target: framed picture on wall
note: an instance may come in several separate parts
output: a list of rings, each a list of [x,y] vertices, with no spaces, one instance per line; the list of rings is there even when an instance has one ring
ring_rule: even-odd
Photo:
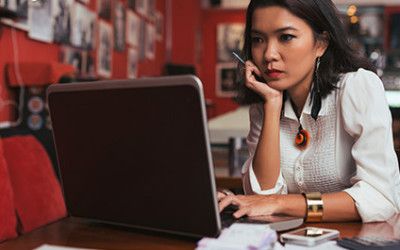
[[[232,62],[236,61],[235,57],[233,56],[232,52],[239,54],[243,46],[244,38],[243,39],[245,24],[241,23],[235,23],[233,24],[219,24],[217,27],[217,62]]]
[[[36,2],[29,2],[28,18],[29,32],[28,31],[29,38],[49,43],[53,42],[53,32],[51,20],[51,13],[52,9],[51,6],[51,2],[38,3]]]
[[[144,16],[148,15],[147,14],[147,9],[148,5],[147,0],[136,0],[136,11],[140,14]]]
[[[75,18],[73,19],[72,36],[72,43],[75,47],[84,49],[89,50],[94,50],[94,27],[96,19],[96,14],[84,5],[80,4],[75,4]]]
[[[105,20],[110,21],[111,19],[111,0],[99,0],[98,2],[97,0],[98,6],[98,13],[99,17]]]
[[[138,67],[138,54],[136,50],[131,48],[129,48],[128,51],[128,59],[127,68],[128,76],[126,76],[130,79],[137,78],[138,74],[137,75]]]
[[[63,44],[71,44],[72,36],[72,29],[73,17],[72,19],[73,14],[72,13],[74,9],[74,0],[57,0],[52,2],[52,12],[54,36],[54,41]]]
[[[152,60],[155,58],[155,38],[156,34],[155,27],[154,25],[150,23],[146,23],[146,58]]]
[[[147,16],[150,20],[154,20],[155,16],[155,0],[147,0]]]
[[[5,1],[6,0],[2,1],[2,7],[3,7],[8,10],[15,12],[18,18],[15,20],[6,18],[2,18],[1,21],[3,23],[22,30],[29,31],[28,18],[28,0],[9,0]]]
[[[236,93],[237,85],[236,78],[237,72],[236,63],[219,63],[216,67],[216,95],[219,97],[233,97]]]
[[[157,11],[155,14],[155,19],[156,37],[157,41],[162,41],[163,39],[164,26],[163,15],[161,12]]]
[[[127,3],[128,8],[131,8],[129,9],[135,10],[136,8],[136,0],[128,0]]]
[[[118,2],[114,2],[113,10],[114,10],[113,20],[114,32],[114,49],[121,52],[126,50],[125,49],[125,34],[126,28],[125,30],[126,11],[125,7],[122,3]]]
[[[146,26],[147,26],[146,22],[142,17],[139,22],[140,22],[139,27],[139,61],[145,61],[146,57],[146,46],[147,39],[146,34]]]
[[[251,0],[202,0],[202,3],[203,7],[208,8],[216,8],[235,9],[246,9],[250,1]]]
[[[126,41],[128,45],[137,47],[139,46],[140,28],[140,17],[132,11],[127,10],[127,22],[126,27],[127,41]]]
[[[80,74],[81,73],[83,68],[82,65],[82,51],[76,48],[70,47],[71,46],[67,46],[63,45],[65,46],[61,46],[60,51],[60,61],[68,64],[75,67],[76,69],[76,74]]]
[[[98,41],[99,41],[98,45],[97,54],[97,72],[99,76],[107,78],[111,77],[112,61],[112,50],[113,46],[112,41],[112,29],[111,25],[106,22],[100,20],[99,24]]]

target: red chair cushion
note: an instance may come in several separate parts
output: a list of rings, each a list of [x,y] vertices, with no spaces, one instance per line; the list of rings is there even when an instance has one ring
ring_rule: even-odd
[[[3,145],[0,139],[0,242],[18,236],[16,231],[17,225],[17,220],[16,220],[12,186],[11,186],[8,169],[3,154]]]
[[[66,216],[66,210],[60,184],[56,176],[51,162],[44,148],[36,138],[31,135],[25,136],[13,136],[3,139],[4,154],[9,170],[11,183],[14,193],[14,204],[21,223],[21,233],[24,234],[44,225],[62,218]]]

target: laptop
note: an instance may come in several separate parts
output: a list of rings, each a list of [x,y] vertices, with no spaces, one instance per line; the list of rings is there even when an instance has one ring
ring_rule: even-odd
[[[132,227],[142,229],[198,237],[219,235],[222,227],[216,194],[216,186],[210,146],[202,84],[198,78],[192,75],[184,75],[127,80],[112,80],[51,85],[47,91],[49,110],[51,118],[61,182],[67,210],[70,216],[89,219],[94,221]],[[299,226],[304,221],[300,218],[293,218],[275,224],[283,226],[285,230]]]

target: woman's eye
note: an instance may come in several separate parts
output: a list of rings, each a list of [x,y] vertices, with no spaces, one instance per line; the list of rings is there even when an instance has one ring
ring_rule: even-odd
[[[259,37],[252,37],[251,40],[253,44],[257,44],[262,42],[262,39]]]
[[[294,38],[296,37],[293,35],[288,34],[284,34],[282,35],[281,35],[280,39],[283,41],[289,41]]]

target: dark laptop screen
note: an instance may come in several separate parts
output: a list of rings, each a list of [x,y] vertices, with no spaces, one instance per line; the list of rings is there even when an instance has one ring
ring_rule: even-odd
[[[135,81],[103,82],[104,87],[99,89],[92,83],[76,83],[67,87],[55,86],[48,92],[49,104],[62,182],[67,208],[71,215],[108,222],[152,229],[197,235],[213,235],[218,234],[216,206],[213,202],[214,183],[205,123],[205,118],[201,92],[190,84],[180,84],[152,85],[152,79],[147,79],[145,84],[135,85]],[[163,80],[155,79],[157,83]]]

